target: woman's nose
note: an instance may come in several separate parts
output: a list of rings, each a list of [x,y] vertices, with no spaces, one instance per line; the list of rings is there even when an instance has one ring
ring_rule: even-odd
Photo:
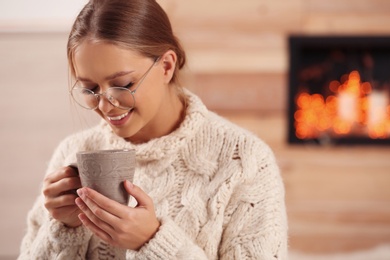
[[[99,107],[99,110],[105,113],[109,112],[114,106],[113,105],[109,100],[110,96],[106,97],[108,96],[104,94],[102,95],[100,95],[98,109]]]

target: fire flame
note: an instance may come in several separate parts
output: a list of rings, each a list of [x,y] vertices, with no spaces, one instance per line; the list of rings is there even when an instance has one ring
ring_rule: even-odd
[[[390,106],[388,100],[388,94],[379,92],[374,90],[369,82],[361,82],[359,71],[353,71],[341,78],[341,81],[335,80],[329,83],[329,89],[332,94],[326,97],[320,94],[310,94],[306,92],[300,92],[296,99],[296,104],[297,108],[294,116],[295,122],[296,136],[300,139],[312,139],[320,137],[323,135],[337,136],[356,135],[364,135],[374,139],[382,139],[390,137]]]

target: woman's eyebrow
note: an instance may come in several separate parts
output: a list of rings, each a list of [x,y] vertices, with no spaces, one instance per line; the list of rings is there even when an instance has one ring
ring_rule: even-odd
[[[135,71],[121,71],[119,72],[118,72],[106,77],[105,80],[111,80],[116,78],[119,77],[129,74]]]
[[[106,77],[105,80],[112,80],[118,77],[120,77],[131,73],[135,71],[120,71]],[[90,79],[78,76],[78,77],[75,78],[79,81],[88,82],[92,82],[92,80],[90,80]]]

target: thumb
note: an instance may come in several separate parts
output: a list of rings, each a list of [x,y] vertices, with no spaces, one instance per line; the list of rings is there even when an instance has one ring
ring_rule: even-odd
[[[133,196],[136,200],[138,203],[137,207],[145,207],[147,208],[151,206],[153,207],[153,202],[151,198],[139,187],[127,180],[125,180],[124,185],[125,188],[129,195]]]

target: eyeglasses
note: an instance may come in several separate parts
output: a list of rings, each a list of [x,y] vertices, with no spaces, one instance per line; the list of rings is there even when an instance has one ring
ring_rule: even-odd
[[[105,91],[101,93],[95,93],[91,90],[80,85],[79,80],[75,83],[70,92],[70,94],[76,103],[82,107],[86,109],[93,110],[98,108],[101,96],[103,96],[114,106],[121,109],[131,111],[135,106],[135,102],[136,102],[134,94],[158,60],[158,58],[156,58],[153,63],[140,79],[134,91],[124,87],[110,87]]]

